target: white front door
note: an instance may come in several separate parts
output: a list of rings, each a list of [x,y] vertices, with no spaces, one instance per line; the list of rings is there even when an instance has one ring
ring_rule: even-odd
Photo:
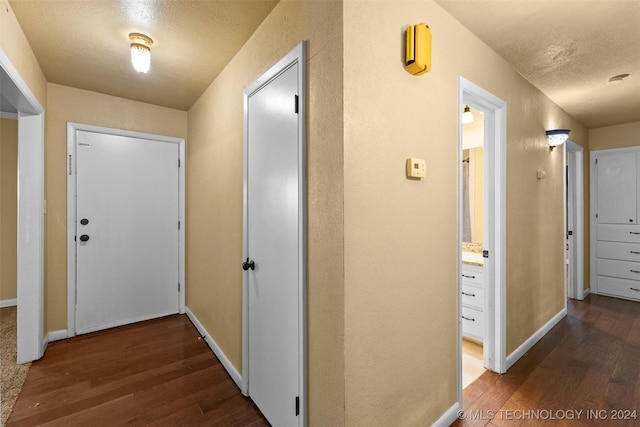
[[[303,172],[299,164],[302,147],[298,139],[300,122],[297,106],[300,64],[296,62],[247,96],[246,149],[246,220],[245,251],[248,258],[243,265],[248,299],[248,351],[249,395],[272,425],[282,427],[299,425],[300,367],[300,308],[301,252],[300,226],[303,213],[301,207]]]
[[[179,178],[178,171],[179,149],[177,144],[89,132],[77,131],[77,211],[76,230],[77,260],[76,333],[85,333],[176,313],[179,307],[179,206]]]

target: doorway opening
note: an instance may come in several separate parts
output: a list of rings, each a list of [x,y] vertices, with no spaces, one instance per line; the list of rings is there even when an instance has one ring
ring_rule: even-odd
[[[506,221],[506,103],[468,80],[459,77],[459,191],[459,263],[458,267],[459,323],[458,336],[459,340],[458,397],[462,405],[464,347],[475,341],[476,360],[483,365],[479,368],[502,373],[506,371],[505,337],[506,331],[505,325]],[[475,124],[463,125],[463,114],[467,105],[472,112]],[[470,130],[465,132],[465,125]]]
[[[461,321],[462,325],[462,375],[463,389],[484,373],[484,313],[485,309],[484,290],[484,259],[482,255],[484,248],[485,191],[484,178],[485,163],[484,154],[484,112],[465,105],[463,114],[462,163],[462,249],[461,256],[462,264],[461,275],[462,287],[460,297],[462,301]]]
[[[17,254],[17,363],[26,363],[41,358],[45,348],[43,308],[44,280],[44,109],[4,52],[0,48],[0,84],[2,88],[1,112],[16,115],[18,122],[18,149]]]

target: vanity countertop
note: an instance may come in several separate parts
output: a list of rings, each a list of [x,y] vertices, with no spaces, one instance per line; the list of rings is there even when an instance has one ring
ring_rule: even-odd
[[[484,259],[481,252],[475,252],[463,251],[462,254],[462,263],[470,265],[481,266],[485,265],[484,264]]]
[[[462,242],[462,263],[470,265],[480,266],[484,266],[484,259],[482,255],[483,249],[483,245],[480,243],[474,243]]]

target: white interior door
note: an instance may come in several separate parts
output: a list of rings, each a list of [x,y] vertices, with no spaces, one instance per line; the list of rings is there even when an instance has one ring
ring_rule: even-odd
[[[90,132],[77,131],[77,205],[76,238],[77,242],[76,333],[84,333],[176,313],[179,308],[179,178],[178,171],[179,149],[176,144]]]
[[[249,335],[249,394],[271,424],[277,426],[298,426],[297,400],[299,394],[299,309],[300,252],[299,225],[301,217],[299,154],[299,122],[297,107],[299,63],[296,63],[248,96],[247,113],[247,147],[246,254],[254,265],[251,269],[246,261],[243,266],[248,277]]]

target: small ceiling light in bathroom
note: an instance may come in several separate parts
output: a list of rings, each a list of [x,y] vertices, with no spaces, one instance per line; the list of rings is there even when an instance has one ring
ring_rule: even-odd
[[[612,77],[608,79],[607,84],[610,85],[622,83],[623,79],[627,78],[630,74],[626,73],[622,74],[620,74]]]
[[[466,105],[462,116],[462,123],[465,124],[470,123],[474,121],[474,117],[470,110],[470,106]]]
[[[151,55],[150,50],[153,40],[149,37],[143,34],[137,33],[131,33],[129,36],[131,43],[131,57],[134,68],[137,72],[146,73],[149,71],[150,67]]]

